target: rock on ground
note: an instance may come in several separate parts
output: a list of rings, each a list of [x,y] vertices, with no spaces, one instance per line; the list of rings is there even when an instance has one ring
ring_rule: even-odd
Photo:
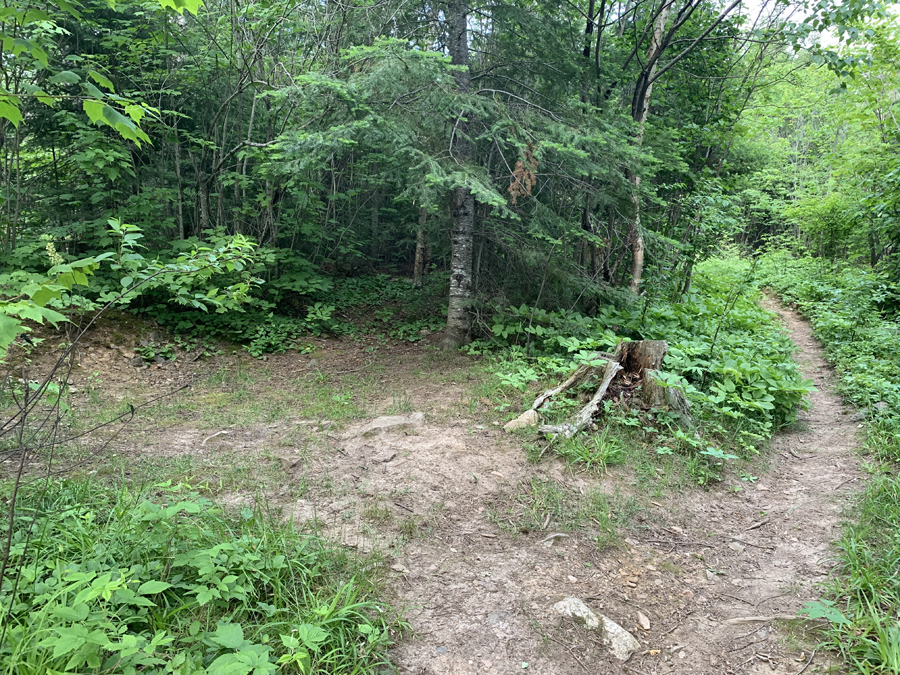
[[[641,645],[636,638],[618,624],[602,614],[598,616],[578,598],[569,597],[553,605],[554,610],[561,615],[576,618],[583,620],[588,630],[601,630],[603,643],[608,646],[611,654],[622,661],[626,661],[635,651],[639,650]]]

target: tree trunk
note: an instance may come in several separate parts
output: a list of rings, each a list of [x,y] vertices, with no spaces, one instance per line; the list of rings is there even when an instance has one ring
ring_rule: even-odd
[[[664,0],[664,4],[656,18],[647,57],[648,68],[644,69],[638,79],[632,102],[632,117],[637,126],[636,135],[633,140],[634,145],[638,146],[642,145],[645,123],[648,116],[656,66],[662,49],[665,29],[672,6],[672,0]],[[632,247],[632,260],[630,288],[635,293],[639,292],[644,268],[644,241],[641,229],[641,217],[640,176],[626,169],[626,175],[632,186],[631,198],[633,211],[629,224],[627,239]]]
[[[472,260],[474,217],[474,199],[468,188],[456,187],[453,196],[453,222],[451,272],[448,314],[445,332],[440,344],[442,349],[457,349],[471,341],[469,334],[471,319],[469,311],[472,285]]]
[[[183,196],[183,185],[181,171],[181,153],[180,142],[178,137],[176,127],[176,134],[174,146],[174,160],[177,185],[177,215],[178,237],[181,241],[185,239],[184,217],[183,208],[184,199]]]
[[[211,178],[205,174],[201,174],[198,186],[200,213],[199,231],[196,233],[200,237],[204,231],[210,228],[210,186]]]
[[[417,288],[421,288],[423,284],[425,261],[425,250],[426,248],[424,226],[427,219],[427,209],[423,206],[419,212],[419,216],[413,278],[413,285]]]
[[[447,325],[440,345],[442,349],[457,349],[470,341],[471,316],[469,310],[472,293],[472,255],[475,208],[474,197],[468,188],[460,186],[454,189],[453,196],[452,256]],[[467,36],[467,17],[468,9],[465,0],[449,0],[447,7],[447,16],[449,27],[448,45],[452,64],[466,67],[454,74],[459,91],[464,94],[468,93],[470,88],[469,58]],[[473,153],[468,137],[468,121],[459,116],[454,125],[452,144],[454,158],[461,166],[471,162]]]
[[[378,246],[379,224],[380,213],[381,193],[377,188],[373,193],[372,197],[373,203],[370,219],[370,258],[374,266],[378,256]]]

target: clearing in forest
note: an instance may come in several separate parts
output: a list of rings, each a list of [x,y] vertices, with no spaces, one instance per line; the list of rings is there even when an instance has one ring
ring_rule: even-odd
[[[83,408],[99,410],[139,391],[144,399],[193,378],[194,389],[154,403],[112,446],[112,459],[100,472],[189,482],[202,487],[220,503],[237,509],[257,505],[370,558],[384,598],[402,609],[409,628],[391,653],[400,673],[623,673],[768,673],[827,672],[835,666],[828,654],[811,652],[819,637],[809,631],[810,621],[792,619],[830,571],[830,550],[847,497],[860,480],[853,452],[856,428],[831,390],[831,372],[808,326],[794,312],[765,301],[780,314],[796,345],[804,375],[816,381],[809,411],[776,438],[760,464],[707,489],[689,486],[664,464],[635,461],[589,473],[541,451],[535,432],[508,434],[499,427],[490,397],[490,376],[464,355],[439,353],[426,344],[400,345],[370,355],[354,343],[323,339],[313,355],[272,355],[266,363],[235,355],[210,361],[134,368],[112,345],[108,327],[88,335],[72,378]],[[567,597],[577,598],[632,633],[641,645],[623,667],[595,633],[555,612],[552,605]],[[102,394],[91,384],[104,381]]]

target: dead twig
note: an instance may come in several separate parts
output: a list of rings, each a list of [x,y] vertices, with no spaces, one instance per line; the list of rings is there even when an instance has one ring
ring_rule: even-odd
[[[796,675],[802,675],[808,668],[811,664],[818,650],[814,649],[808,661],[803,667]]]
[[[546,542],[557,538],[568,537],[569,535],[562,533],[555,533],[546,537],[539,542],[538,543],[542,544]]]
[[[677,623],[676,625],[666,631],[661,635],[665,636],[673,632],[680,627],[681,623]],[[686,619],[695,612],[692,609],[679,619],[683,622]]]
[[[673,542],[662,540],[644,540],[643,543],[650,543],[663,544],[673,546],[697,546],[709,548],[716,548],[716,546],[699,542],[687,541],[689,542]]]
[[[216,436],[228,434],[231,432],[228,430],[222,430],[204,439],[201,444],[201,447],[205,447],[206,443],[213,438],[218,437]]]
[[[776,547],[769,546],[765,545],[761,545],[746,541],[730,535],[722,535],[727,536],[734,541],[748,546],[765,550],[776,550]]]
[[[762,527],[771,521],[767,519],[753,524],[749,527],[744,530],[744,532],[748,532]]]
[[[836,491],[842,487],[847,484],[855,481],[859,479],[859,477],[853,477],[851,478],[846,480],[842,482],[837,486],[832,491]]]
[[[763,622],[767,622],[775,620],[794,620],[803,619],[804,617],[798,615],[788,614],[774,614],[776,615],[739,617],[726,620],[722,622],[725,625],[739,625],[747,623]]]

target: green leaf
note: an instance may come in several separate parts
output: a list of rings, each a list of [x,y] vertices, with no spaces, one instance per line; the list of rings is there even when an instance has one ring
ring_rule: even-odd
[[[105,97],[105,94],[93,84],[90,82],[85,82],[83,86],[85,90],[91,96],[97,99],[101,99]]]
[[[54,607],[52,613],[56,616],[68,621],[75,622],[83,622],[88,618],[89,612],[89,606],[85,603],[79,603],[73,607],[62,605]]]
[[[49,82],[56,84],[60,84],[64,83],[69,84],[76,84],[81,82],[81,77],[76,73],[72,71],[60,71],[49,78]]]
[[[22,121],[23,117],[17,105],[12,104],[7,100],[0,100],[0,117],[9,120],[17,128]]]
[[[221,624],[217,627],[216,631],[209,635],[209,639],[213,642],[223,647],[231,649],[239,649],[244,642],[243,630],[239,624]]]
[[[53,652],[53,658],[57,658],[76,650],[86,643],[88,631],[84,626],[77,625],[68,628],[56,629],[58,636],[55,642]]]
[[[51,299],[60,297],[61,293],[59,290],[53,290],[46,286],[42,286],[31,295],[32,302],[41,307],[44,307]]]
[[[187,11],[197,16],[200,8],[203,4],[202,0],[159,0],[160,4],[162,8],[170,8],[181,14]]]
[[[149,595],[156,594],[171,588],[172,584],[156,580],[152,580],[144,583],[138,588],[138,593],[142,595]]]
[[[54,0],[55,4],[61,9],[65,12],[69,14],[77,19],[81,19],[81,14],[75,9],[73,5],[66,0]]]
[[[85,100],[82,105],[85,112],[93,123],[99,124],[104,122],[103,110],[105,106],[103,102],[95,100]]]
[[[102,75],[94,71],[88,71],[88,76],[96,82],[101,86],[107,89],[111,92],[115,92],[114,86],[111,81]]]
[[[823,599],[823,600],[807,602],[802,609],[798,610],[798,614],[802,614],[807,616],[811,619],[825,619],[833,624],[842,625],[848,625],[852,623],[840,610],[835,607],[835,602]]]
[[[13,318],[6,314],[0,308],[0,351],[5,352],[21,330],[21,322]]]

